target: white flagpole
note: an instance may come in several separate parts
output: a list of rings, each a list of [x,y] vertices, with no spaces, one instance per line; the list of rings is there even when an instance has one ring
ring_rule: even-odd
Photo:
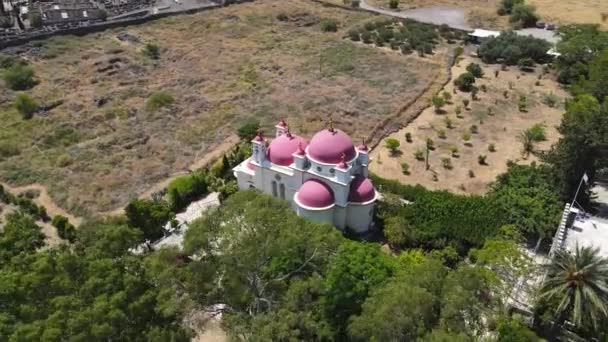
[[[581,187],[586,174],[587,173],[584,173],[580,181],[576,192],[573,199],[572,204],[572,205],[577,204],[576,200]],[[583,210],[582,206],[580,209]],[[580,208],[580,205],[579,206]]]

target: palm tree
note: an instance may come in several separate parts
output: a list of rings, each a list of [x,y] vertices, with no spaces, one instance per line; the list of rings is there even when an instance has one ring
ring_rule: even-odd
[[[531,130],[528,130],[521,132],[518,137],[518,138],[522,144],[522,154],[525,160],[528,158],[530,154],[534,152],[534,144],[535,142],[533,136],[530,131]]]
[[[577,244],[573,252],[561,250],[556,253],[551,263],[546,266],[547,276],[541,291],[541,299],[556,300],[559,304],[556,310],[556,324],[561,324],[569,317],[577,327],[582,327],[583,320],[589,320],[595,329],[599,320],[608,318],[608,259],[599,256],[599,248],[581,247]]]

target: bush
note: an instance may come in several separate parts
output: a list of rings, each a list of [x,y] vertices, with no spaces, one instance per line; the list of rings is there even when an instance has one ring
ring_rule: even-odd
[[[525,95],[521,95],[518,102],[518,108],[520,112],[526,112],[527,110],[527,104],[528,106],[527,98]]]
[[[445,130],[441,129],[442,130],[438,130],[437,135],[438,133],[438,138],[442,139],[446,139],[447,137]]]
[[[412,143],[413,139],[412,141],[412,134],[409,132],[408,131],[405,135],[405,138],[408,143]]]
[[[526,71],[531,71],[535,65],[535,63],[533,59],[529,57],[524,57],[519,60],[518,63],[517,63],[520,69]]]
[[[519,4],[523,4],[525,0],[502,0],[499,5],[498,12],[499,15],[502,15],[511,14],[514,7],[515,6]]]
[[[442,158],[442,165],[445,169],[450,170],[454,169],[450,158]]]
[[[367,44],[371,44],[372,42],[372,36],[370,32],[366,31],[364,31],[361,35],[361,39],[363,43]]]
[[[435,148],[434,142],[431,138],[427,138],[426,143],[426,147],[427,149],[432,151],[436,149]]]
[[[159,91],[152,94],[148,99],[146,103],[146,110],[151,112],[159,109],[165,107],[169,106],[175,101],[171,94],[163,91]]]
[[[352,29],[348,31],[349,37],[352,41],[360,41],[361,39],[361,35],[358,29]]]
[[[358,8],[360,5],[360,0],[352,0],[351,3],[351,7],[356,8]]]
[[[252,140],[257,134],[257,132],[260,126],[260,121],[254,118],[250,118],[250,119],[240,126],[237,130],[237,134],[241,140],[248,141]]]
[[[400,50],[402,54],[407,55],[412,53],[414,51],[409,43],[404,43],[400,45]]]
[[[450,146],[451,155],[452,157],[457,158],[459,157],[459,153],[458,155],[459,150],[457,146],[453,145]]]
[[[405,175],[409,175],[410,173],[409,169],[410,169],[409,163],[403,162],[401,164],[401,169],[403,174]]]
[[[478,132],[478,126],[476,125],[472,125],[470,128],[470,132],[473,134],[477,134]]]
[[[282,12],[277,15],[277,20],[284,22],[289,20],[289,18],[287,14],[283,12]]]
[[[463,99],[462,102],[464,106],[465,109],[467,109],[469,104],[470,104],[470,100],[468,99]]]
[[[391,155],[396,155],[399,151],[400,144],[398,140],[393,138],[389,138],[385,139],[385,146],[389,151]]]
[[[542,100],[543,103],[548,106],[552,108],[556,108],[558,105],[560,101],[559,97],[552,92],[549,92],[551,93],[545,95]]]
[[[324,19],[320,21],[321,30],[324,32],[336,32],[338,28],[338,24],[336,20],[332,19]]]
[[[456,116],[459,118],[461,118],[462,108],[461,106],[456,106],[455,111]]]
[[[475,76],[469,72],[467,72],[462,74],[457,78],[454,81],[455,86],[461,91],[466,92],[471,91],[472,88],[475,83]]]
[[[159,46],[156,45],[151,43],[147,43],[144,48],[143,50],[143,54],[149,58],[156,60],[160,59],[160,50]]]
[[[33,69],[29,66],[21,64],[15,64],[4,71],[3,76],[4,81],[8,88],[15,90],[27,90],[35,86],[37,83],[34,78],[34,73]]]
[[[475,172],[474,174],[473,170],[469,170],[468,172],[468,176],[471,178],[475,178]]]
[[[35,100],[32,99],[28,94],[24,93],[19,93],[15,98],[14,102],[14,106],[18,112],[22,115],[23,119],[27,120],[32,118],[34,113],[39,109],[39,107]]]
[[[444,122],[446,126],[446,128],[451,129],[453,128],[453,122],[451,118],[450,120],[450,118],[446,116],[444,119]]]
[[[488,150],[488,151],[494,153],[492,152],[496,152],[496,149],[495,144],[491,143],[490,145],[489,143]]]
[[[446,101],[444,97],[436,95],[437,96],[433,96],[432,101],[433,106],[435,107],[435,111],[436,113],[440,113],[442,112],[441,109],[445,104]]]
[[[179,177],[170,182],[167,188],[167,191],[169,199],[169,204],[173,212],[177,212],[184,209],[190,202],[207,193],[208,185],[206,179],[206,175],[202,172],[196,172],[186,176]]]
[[[484,74],[484,73],[480,65],[476,63],[470,63],[466,68],[466,70],[470,73],[476,78],[482,78]]]
[[[462,138],[466,145],[467,144],[468,144],[471,139],[471,134],[466,132],[464,134],[463,132]]]
[[[420,161],[424,161],[425,159],[425,152],[423,150],[419,149],[418,149],[414,152],[414,156],[416,160]]]
[[[76,237],[76,232],[75,228],[69,221],[66,217],[59,215],[55,215],[52,219],[51,224],[57,229],[58,235],[61,239],[67,240],[73,243]]]
[[[143,238],[152,242],[162,238],[165,232],[164,226],[174,218],[174,213],[170,210],[169,205],[163,200],[158,201],[141,199],[137,199],[130,202],[125,209],[125,213],[129,225],[140,230],[143,234]]]
[[[451,93],[450,93],[446,91],[445,90],[442,94],[442,96],[444,99],[446,103],[450,103],[449,102],[452,98],[452,97]]]
[[[528,131],[533,142],[538,142],[546,140],[546,127],[543,123],[539,123],[534,125],[530,128],[529,127]]]
[[[534,26],[539,19],[539,17],[536,13],[536,9],[534,5],[518,4],[513,7],[511,16],[509,21],[523,27],[530,27]]]
[[[393,9],[397,9],[399,6],[399,2],[401,1],[397,0],[389,0],[389,8]]]
[[[481,165],[487,165],[487,160],[486,162],[487,156],[485,155],[479,155],[478,158],[478,163]]]
[[[41,28],[43,25],[42,17],[40,13],[38,12],[31,12],[29,15],[29,22],[31,27],[36,28]]]

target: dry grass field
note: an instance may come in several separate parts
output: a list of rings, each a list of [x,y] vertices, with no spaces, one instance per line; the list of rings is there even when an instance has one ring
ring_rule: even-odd
[[[604,30],[608,30],[608,1],[604,0],[527,0],[527,3],[536,6],[538,13],[543,21],[548,22],[555,23],[559,25],[575,23],[588,23],[599,24]],[[508,20],[506,16],[501,17],[497,15],[496,10],[501,0],[409,0],[405,1],[401,1],[400,9],[404,10],[429,6],[442,5],[461,7],[467,11],[469,25],[473,27],[498,28],[497,29],[509,27]],[[371,4],[379,7],[388,8],[388,0],[366,0]],[[603,13],[606,17],[602,16]]]
[[[479,91],[478,100],[469,102],[468,110],[464,109],[462,100],[471,98],[469,93],[458,92],[454,94],[452,81],[443,89],[453,95],[450,103],[443,108],[444,112],[438,115],[432,106],[426,109],[416,120],[400,131],[389,136],[400,141],[400,154],[392,157],[382,143],[372,153],[371,171],[383,177],[396,179],[404,183],[419,184],[431,189],[440,189],[463,193],[484,193],[499,174],[507,170],[507,161],[511,160],[520,163],[529,163],[538,159],[533,155],[526,157],[522,155],[522,144],[518,137],[521,132],[536,124],[543,124],[546,128],[546,140],[536,144],[536,151],[547,150],[558,138],[556,127],[560,122],[563,111],[563,102],[567,94],[557,83],[546,75],[539,81],[538,77],[543,71],[523,72],[514,66],[507,71],[501,71],[496,79],[494,72],[500,68],[496,65],[484,65],[478,58],[465,57],[452,68],[452,74],[456,77],[465,71],[466,66],[471,62],[480,63],[485,73],[484,77],[475,83],[479,87],[485,85],[487,92]],[[426,138],[432,138],[436,149],[429,154],[430,169],[426,170],[425,161],[416,160],[414,153],[418,150],[425,150]],[[559,104],[553,108],[545,104],[547,96],[552,93],[559,100]],[[519,100],[522,95],[527,96],[527,111],[521,113],[518,107]],[[409,164],[409,175],[402,174],[401,162]],[[479,155],[486,155],[488,165],[481,165],[478,160]],[[459,119],[455,113],[458,106],[463,107]],[[412,142],[408,143],[405,136],[409,132],[412,136]],[[444,167],[444,160],[449,160],[452,169]],[[477,133],[470,133],[473,125],[477,126]],[[468,142],[463,139],[465,135],[471,135]],[[495,152],[490,151],[490,144],[494,144]],[[451,153],[455,146],[457,153]],[[449,129],[447,122],[452,122]],[[508,98],[504,98],[506,90]]]
[[[294,131],[307,135],[322,127],[331,114],[338,126],[357,139],[364,137],[384,118],[397,112],[426,88],[442,67],[438,56],[423,58],[408,56],[351,42],[343,38],[348,28],[378,17],[369,14],[324,7],[307,0],[261,0],[193,15],[171,17],[143,25],[107,31],[82,37],[57,37],[4,53],[18,53],[33,66],[40,84],[29,92],[40,104],[60,104],[25,121],[10,105],[15,93],[4,89],[0,92],[0,180],[15,186],[39,184],[45,187],[52,198],[60,207],[81,216],[114,210],[178,172],[184,172],[214,151],[222,150],[234,143],[234,129],[251,117],[257,118],[269,129],[280,118],[288,119]],[[146,100],[158,90],[170,94],[175,100],[167,107],[155,110],[146,110]],[[161,49],[160,60],[154,60],[143,55],[142,50],[146,43],[156,43]],[[321,32],[320,20],[331,17],[339,22],[339,30],[335,33]],[[281,21],[276,17],[281,13],[287,14],[287,20]]]

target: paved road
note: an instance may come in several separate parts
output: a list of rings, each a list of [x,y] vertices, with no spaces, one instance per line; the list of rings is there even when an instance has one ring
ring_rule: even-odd
[[[407,18],[416,20],[421,22],[434,24],[438,25],[445,24],[453,28],[472,32],[473,28],[468,25],[466,19],[466,13],[464,9],[459,7],[445,6],[432,6],[402,11],[393,11],[380,8],[371,5],[365,0],[361,0],[360,5],[361,8],[381,14],[401,18]],[[548,31],[543,29],[530,28],[514,31],[522,35],[531,35],[537,38],[543,39],[552,43],[556,43],[559,39],[553,31]]]

